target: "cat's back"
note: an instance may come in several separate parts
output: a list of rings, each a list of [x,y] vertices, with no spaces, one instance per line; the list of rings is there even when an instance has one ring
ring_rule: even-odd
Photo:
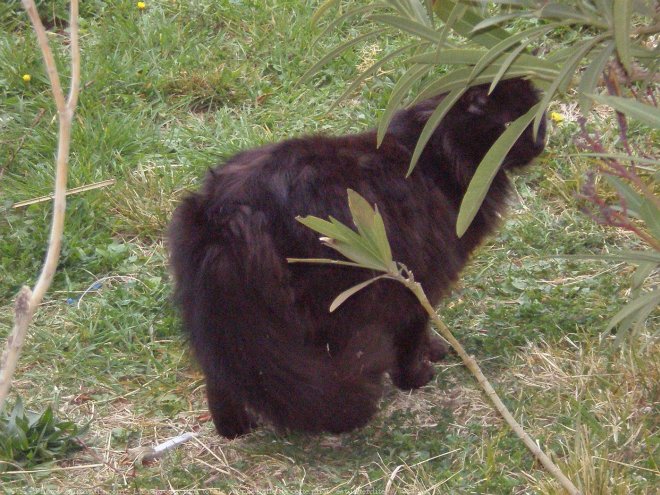
[[[411,155],[395,140],[389,138],[378,148],[374,132],[366,132],[361,134],[345,136],[329,136],[317,135],[291,139],[241,152],[207,173],[200,194],[211,216],[222,216],[240,205],[264,212],[270,217],[277,213],[286,215],[293,221],[296,215],[322,215],[345,209],[346,188],[359,188],[385,181],[390,177],[400,180]]]

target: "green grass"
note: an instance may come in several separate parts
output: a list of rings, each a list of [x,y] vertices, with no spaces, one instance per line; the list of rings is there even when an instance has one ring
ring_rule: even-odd
[[[206,169],[239,150],[296,135],[319,132],[350,133],[374,126],[388,95],[397,66],[366,84],[361,93],[328,114],[328,109],[356,73],[354,67],[402,43],[395,38],[347,53],[307,85],[297,82],[322,51],[361,27],[346,27],[313,46],[312,6],[294,0],[150,1],[141,13],[131,0],[82,2],[83,89],[75,122],[69,185],[73,187],[113,178],[116,185],[70,196],[63,253],[55,281],[30,330],[12,392],[38,411],[57,401],[57,414],[90,426],[84,451],[35,471],[1,475],[5,493],[63,493],[69,492],[130,493],[152,489],[190,491],[214,488],[219,493],[358,493],[372,490],[376,493],[561,493],[502,423],[455,357],[438,366],[434,383],[410,395],[389,388],[377,418],[365,429],[342,436],[281,435],[265,427],[235,442],[219,438],[208,421],[202,376],[191,360],[170,302],[171,287],[163,236],[170,214],[185,190],[197,186]],[[613,246],[632,246],[635,240],[618,231],[602,229],[581,213],[573,196],[587,164],[564,157],[574,151],[575,122],[566,121],[553,129],[542,165],[517,180],[519,198],[499,234],[480,250],[451,297],[441,306],[441,315],[480,362],[509,407],[586,493],[654,493],[658,482],[657,389],[658,378],[657,345],[641,338],[630,350],[615,349],[599,333],[625,299],[630,268],[549,258],[555,254],[598,252]],[[32,32],[16,2],[5,2],[0,13],[0,336],[11,327],[13,298],[21,284],[32,284],[43,260],[51,207],[44,202],[15,210],[12,204],[51,193],[56,133],[53,104]],[[202,435],[156,463],[134,465],[127,449],[151,445],[194,428]],[[43,15],[55,26],[66,18],[66,1],[44,2]],[[55,43],[58,59],[64,60],[65,46]]]

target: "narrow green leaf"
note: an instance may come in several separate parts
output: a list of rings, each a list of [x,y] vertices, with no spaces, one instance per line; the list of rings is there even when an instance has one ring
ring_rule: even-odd
[[[296,220],[309,228],[326,236],[330,239],[324,242],[330,247],[338,251],[343,255],[352,260],[363,265],[376,269],[383,270],[384,265],[379,260],[380,257],[377,249],[371,245],[357,233],[331,216],[329,222],[319,218],[311,216],[303,217],[296,217]]]
[[[525,49],[525,45],[521,44],[509,53],[509,54],[502,62],[499,66],[497,72],[493,78],[489,88],[488,94],[490,95],[508,71],[513,64],[516,59],[520,56],[521,52]],[[495,68],[496,66],[494,63],[493,65]]]
[[[390,28],[382,28],[371,31],[346,42],[339,45],[325,55],[303,74],[300,80],[301,83],[305,83],[330,61],[336,58],[345,51],[354,46],[368,39],[381,36],[390,31]]]
[[[645,251],[621,250],[603,254],[593,255],[563,255],[551,256],[551,258],[560,258],[581,261],[592,260],[590,261],[624,262],[633,264],[646,263],[651,263],[660,264],[660,253],[651,250]]]
[[[643,220],[650,232],[656,239],[660,239],[660,211],[654,203],[650,199],[643,197],[641,205],[638,212],[642,220]]]
[[[365,288],[374,282],[378,280],[386,277],[386,275],[381,275],[361,283],[346,290],[341,293],[334,299],[329,308],[329,312],[333,312],[342,304],[349,298],[356,293]]]
[[[354,234],[356,234],[343,226],[339,227],[337,225],[325,220],[312,216],[301,217],[297,215],[296,220],[307,227],[321,234],[341,241],[348,242],[352,239],[347,234],[344,229],[348,230]]]
[[[414,84],[418,82],[429,72],[429,68],[423,65],[414,65],[402,76],[398,80],[393,89],[385,109],[378,122],[377,135],[377,146],[380,146],[385,136],[390,123],[395,113],[402,105],[404,99]]]
[[[454,7],[453,7],[440,32],[440,36],[435,48],[436,53],[440,54],[445,47],[448,36],[457,21],[463,17],[468,8],[468,4],[456,3]]]
[[[612,40],[604,46],[593,58],[589,65],[581,76],[578,88],[578,100],[583,115],[587,115],[592,106],[592,99],[587,95],[593,93],[598,83],[598,81],[614,49],[615,44]]]
[[[640,263],[634,273],[632,279],[631,288],[634,292],[640,289],[646,280],[658,267],[658,263],[650,262]]]
[[[417,96],[410,104],[413,105],[428,98],[459,88],[465,88],[469,79],[471,72],[470,68],[465,68],[452,71],[436,80],[430,82],[422,88]],[[489,67],[472,81],[471,85],[476,85],[490,82],[494,74],[494,67]],[[529,76],[531,74],[526,70],[517,70],[513,69],[507,73],[507,79],[515,77]]]
[[[462,237],[478,212],[491,184],[501,165],[506,155],[534,118],[540,104],[537,104],[526,113],[511,123],[486,154],[477,168],[462,200],[457,220],[456,231],[458,236]]]
[[[373,230],[375,211],[367,200],[351,189],[347,189],[349,209],[351,213],[353,221],[360,235],[373,250],[379,255]]]
[[[542,18],[548,18],[559,19],[565,23],[568,21],[579,21],[583,24],[590,25],[602,28],[608,28],[607,25],[590,16],[584,14],[566,5],[552,3],[546,5],[538,11],[538,16]]]
[[[329,239],[323,242],[328,246],[334,249],[350,260],[366,268],[387,272],[390,267],[385,265],[379,258],[378,253],[374,254],[371,250],[364,248],[362,244],[349,244]]]
[[[503,14],[491,17],[483,20],[476,25],[472,28],[472,33],[475,33],[484,29],[501,24],[512,19],[527,18],[537,14],[533,12],[518,11],[514,13]]]
[[[425,45],[425,43],[416,42],[400,48],[384,56],[362,72],[349,86],[333,103],[328,111],[329,113],[338,105],[357,90],[368,78],[376,74],[380,68],[406,51],[412,51]]]
[[[632,161],[638,164],[643,164],[656,166],[660,166],[660,160],[624,154],[604,153],[574,153],[567,156],[578,156],[599,158],[608,159],[612,159],[626,161]],[[644,167],[648,171],[652,170],[648,167]]]
[[[427,11],[425,7],[420,0],[405,0],[409,6],[410,13],[412,18],[417,20],[420,23],[428,27],[432,27],[432,23]]]
[[[590,95],[588,96],[600,103],[610,106],[616,110],[625,114],[629,117],[639,120],[656,129],[660,128],[660,109],[650,105],[644,104],[630,98],[619,97],[615,96]]]
[[[631,40],[630,36],[632,12],[632,0],[613,0],[612,12],[613,14],[613,21],[614,37],[619,58],[626,71],[630,74],[632,69],[632,59],[630,51]]]
[[[621,309],[610,321],[605,331],[608,332],[616,326],[620,322],[628,316],[640,311],[648,305],[657,306],[660,302],[660,289],[656,289],[632,300]]]
[[[470,77],[470,81],[495,59],[502,56],[510,48],[524,39],[530,41],[545,34],[555,28],[557,24],[552,24],[526,30],[511,36],[497,44],[485,53],[476,63]],[[513,57],[509,64],[513,61]],[[517,51],[520,53],[521,49]]]
[[[349,208],[351,212],[354,222],[363,237],[367,238],[380,255],[380,259],[385,266],[391,266],[393,263],[390,246],[388,241],[384,224],[382,217],[376,208],[372,208],[368,201],[367,201],[355,191],[347,189]]]
[[[538,135],[538,131],[542,117],[552,99],[554,98],[558,88],[566,80],[570,80],[577,69],[577,67],[584,56],[600,41],[602,37],[593,37],[574,47],[575,53],[566,62],[555,79],[550,85],[547,91],[545,92],[538,109],[535,118],[533,129],[534,136]]]
[[[326,264],[346,266],[361,268],[365,268],[363,266],[357,263],[341,260],[330,259],[324,258],[287,258],[287,263],[297,263],[320,264]]]
[[[629,185],[620,179],[620,178],[609,175],[605,175],[605,179],[611,186],[615,188],[618,193],[625,203],[626,209],[634,216],[639,217],[639,211],[642,205],[643,200],[642,196]]]
[[[384,24],[398,29],[402,31],[432,42],[436,42],[439,41],[439,32],[430,27],[413,20],[394,15],[382,14],[376,14],[368,16],[368,19],[378,23]]]
[[[317,8],[312,17],[311,20],[313,27],[317,24],[321,17],[323,17],[329,9],[338,4],[340,0],[326,0]]]
[[[406,177],[410,176],[428,142],[441,121],[450,109],[463,94],[467,88],[463,87],[459,87],[449,92],[435,109],[427,121],[419,137],[407,172]]]
[[[612,0],[595,0],[595,11],[599,14],[603,16],[606,24],[611,25],[612,23]]]
[[[387,8],[387,4],[383,2],[375,2],[370,4],[349,9],[345,13],[328,23],[323,30],[312,42],[312,44],[317,44],[319,40],[335,29],[350,18],[371,12],[379,8]]]
[[[487,48],[490,48],[502,40],[510,36],[508,32],[498,27],[494,26],[478,33],[472,33],[472,28],[484,19],[474,12],[468,10],[453,26],[453,30],[457,33]],[[447,21],[456,3],[449,0],[443,0],[441,1],[436,1],[434,5],[434,10],[438,16],[443,22]]]
[[[447,49],[439,53],[435,52],[429,52],[422,54],[416,55],[407,60],[407,63],[427,64],[436,66],[445,64],[454,65],[476,65],[489,51],[481,49]],[[554,77],[558,71],[557,65],[540,58],[526,54],[522,54],[516,67],[523,68],[527,68],[531,71],[537,72],[549,77]],[[504,59],[507,54],[502,52],[495,60]]]

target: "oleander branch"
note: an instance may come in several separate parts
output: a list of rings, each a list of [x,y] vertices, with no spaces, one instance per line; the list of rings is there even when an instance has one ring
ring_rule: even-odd
[[[14,325],[12,332],[8,338],[5,350],[0,358],[0,410],[2,409],[10,389],[13,375],[15,371],[28,328],[39,305],[52,282],[60,255],[66,205],[66,187],[72,122],[78,98],[80,81],[80,58],[78,28],[78,0],[70,0],[70,25],[71,77],[69,95],[65,99],[55,61],[49,45],[47,33],[39,17],[34,0],[21,0],[34,29],[44,60],[59,118],[59,131],[53,203],[53,214],[48,247],[43,267],[33,290],[26,286],[21,289],[16,299]]]

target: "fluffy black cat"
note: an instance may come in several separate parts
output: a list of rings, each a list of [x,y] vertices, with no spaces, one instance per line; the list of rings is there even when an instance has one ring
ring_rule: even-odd
[[[511,149],[471,227],[461,239],[454,234],[459,204],[477,165],[508,124],[537,103],[538,95],[528,80],[501,81],[490,96],[486,85],[470,88],[446,116],[433,135],[410,178],[405,178],[411,155],[424,124],[443,96],[437,97],[397,113],[381,146],[376,148],[376,131],[337,137],[303,137],[242,152],[208,173],[200,192],[188,195],[177,209],[168,235],[178,303],[194,354],[205,374],[209,407],[218,433],[230,438],[246,433],[262,418],[281,428],[317,432],[344,432],[364,425],[376,411],[386,371],[401,390],[423,387],[434,376],[430,362],[442,359],[447,349],[428,332],[428,318],[412,294],[395,281],[380,281],[347,300],[335,313],[328,313],[330,303],[340,292],[373,276],[370,271],[346,267],[287,263],[286,258],[338,258],[338,254],[319,242],[317,234],[295,221],[296,216],[334,217],[350,225],[346,188],[351,188],[379,207],[395,258],[411,269],[434,305],[445,295],[475,248],[497,225],[512,186],[504,170],[528,165],[543,149],[544,125],[535,140],[530,126]]]

